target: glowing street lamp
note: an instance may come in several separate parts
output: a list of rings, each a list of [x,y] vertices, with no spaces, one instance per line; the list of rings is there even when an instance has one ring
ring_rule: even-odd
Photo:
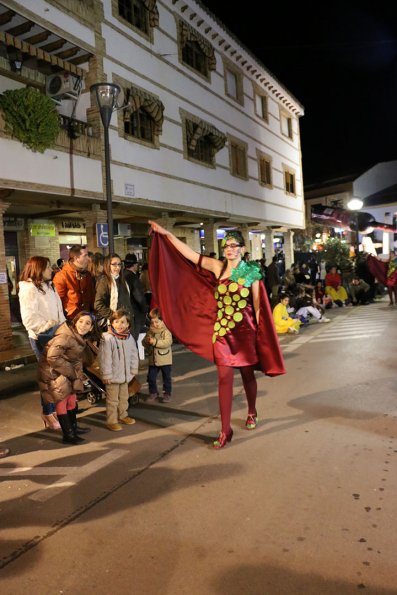
[[[347,204],[348,209],[355,213],[356,242],[356,246],[355,248],[356,254],[356,259],[359,255],[359,226],[358,211],[362,208],[364,203],[361,199],[353,196]]]

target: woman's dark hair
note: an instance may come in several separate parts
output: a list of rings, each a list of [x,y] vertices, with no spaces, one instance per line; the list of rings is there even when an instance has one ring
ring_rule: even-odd
[[[224,237],[224,243],[229,240],[235,240],[241,247],[245,247],[245,242],[243,236],[240,231],[236,230],[231,230],[227,232],[226,233]]]
[[[122,260],[120,256],[116,253],[114,253],[104,259],[103,268],[103,274],[106,276],[109,289],[112,287],[112,280],[113,282],[111,271],[111,263],[112,259],[117,258],[120,260],[120,261],[122,265]],[[121,266],[120,271],[120,282],[126,284],[125,280],[123,266]]]
[[[287,293],[283,292],[281,293],[280,293],[278,297],[279,297],[279,301],[280,303],[283,299],[287,298],[290,298],[290,295]]]
[[[19,281],[27,281],[31,280],[38,290],[45,294],[43,287],[43,283],[47,283],[46,282],[43,277],[43,273],[49,264],[51,264],[49,259],[45,257],[41,256],[34,256],[29,258],[24,267],[20,275]]]
[[[105,257],[101,253],[97,252],[98,253],[94,253],[89,264],[88,269],[91,274],[94,278],[98,276],[98,270],[99,266],[103,266],[104,264]]]

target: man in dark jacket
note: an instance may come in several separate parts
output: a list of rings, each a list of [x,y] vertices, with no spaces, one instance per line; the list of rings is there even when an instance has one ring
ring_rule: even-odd
[[[53,279],[53,283],[61,299],[66,318],[72,320],[80,311],[93,311],[95,294],[93,280],[91,275],[87,269],[89,260],[87,248],[80,245],[73,245],[69,252],[69,261],[55,275]]]
[[[134,325],[133,336],[137,342],[140,331],[141,332],[146,332],[145,328],[146,316],[148,309],[147,303],[145,297],[145,292],[144,287],[139,278],[138,271],[138,263],[136,255],[132,253],[128,253],[125,257],[124,262],[125,271],[124,276],[130,290],[130,300],[134,315]]]
[[[367,283],[356,274],[349,285],[349,292],[352,299],[352,302],[355,306],[360,304],[367,305],[370,301],[370,287],[368,283]]]
[[[278,269],[277,264],[278,256],[274,255],[272,261],[267,270],[267,280],[266,278],[267,285],[267,289],[269,297],[271,297],[271,305],[272,309],[277,305],[278,301],[278,295],[280,284],[280,278]]]

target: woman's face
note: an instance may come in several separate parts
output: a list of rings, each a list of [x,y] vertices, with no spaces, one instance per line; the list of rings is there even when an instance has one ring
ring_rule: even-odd
[[[113,276],[118,276],[120,273],[122,264],[120,259],[116,257],[114,257],[111,259],[110,266],[110,271]]]
[[[227,260],[241,260],[242,254],[242,247],[236,241],[232,239],[233,240],[227,240],[227,241],[224,246],[224,254]]]
[[[50,264],[47,260],[47,265],[43,272],[42,276],[44,281],[47,281],[51,280],[52,276],[52,269]]]
[[[286,297],[282,299],[281,302],[283,305],[287,306],[289,303],[289,297]]]
[[[90,316],[89,315],[85,315],[81,317],[80,317],[76,323],[75,322],[75,327],[77,332],[80,336],[84,336],[92,330],[92,320]]]

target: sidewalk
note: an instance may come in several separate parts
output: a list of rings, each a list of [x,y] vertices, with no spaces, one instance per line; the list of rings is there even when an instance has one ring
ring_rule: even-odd
[[[27,333],[22,325],[13,325],[12,341],[12,345],[11,349],[4,351],[0,351],[0,371],[4,371],[6,368],[19,365],[24,365],[35,362],[36,359],[30,345]]]
[[[13,327],[12,340],[13,344],[12,348],[8,350],[0,352],[0,371],[9,371],[5,368],[12,368],[16,366],[25,365],[30,363],[34,363],[36,359],[30,345],[27,333],[22,325],[17,325]],[[178,351],[185,348],[174,339],[173,351]]]

